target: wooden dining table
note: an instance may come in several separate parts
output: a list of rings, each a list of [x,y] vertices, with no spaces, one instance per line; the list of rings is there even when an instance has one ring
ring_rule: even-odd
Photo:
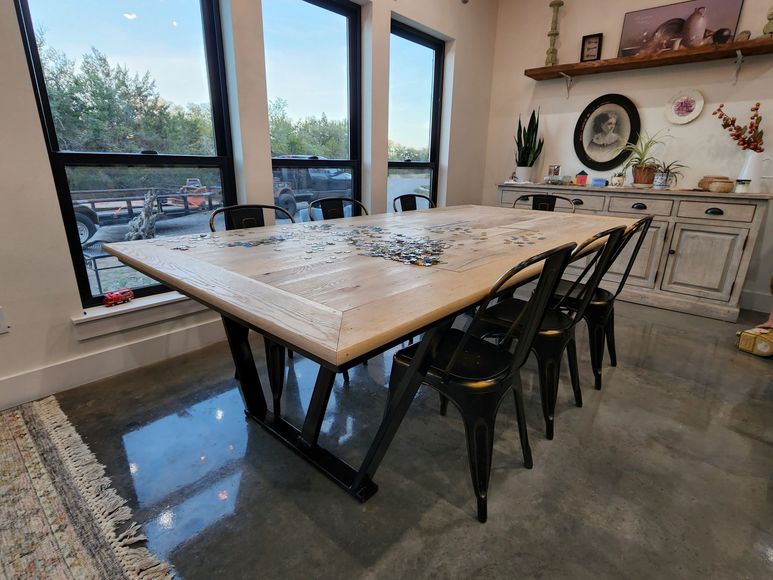
[[[378,490],[373,477],[421,383],[419,372],[433,339],[459,315],[477,304],[501,275],[522,260],[562,244],[583,241],[610,227],[633,225],[633,218],[532,211],[483,206],[460,206],[201,234],[104,244],[103,249],[126,264],[220,313],[235,365],[246,414],[360,501],[365,501]],[[421,334],[422,340],[408,372],[392,393],[381,424],[360,466],[356,469],[317,443],[336,374]],[[320,364],[309,407],[299,428],[282,418],[281,405],[287,348]],[[263,336],[272,404],[269,410],[248,339],[250,328]],[[535,266],[512,280],[520,283],[539,274]]]

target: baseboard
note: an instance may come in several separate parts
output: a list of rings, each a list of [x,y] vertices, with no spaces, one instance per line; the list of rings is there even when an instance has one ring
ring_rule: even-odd
[[[741,296],[740,305],[742,309],[757,311],[768,315],[773,307],[773,297],[770,293],[762,292],[758,292],[743,290]]]
[[[98,380],[194,351],[224,340],[225,336],[221,320],[218,318],[201,323],[195,323],[172,332],[166,332],[131,343],[125,344],[14,375],[0,378],[0,410],[7,408]]]

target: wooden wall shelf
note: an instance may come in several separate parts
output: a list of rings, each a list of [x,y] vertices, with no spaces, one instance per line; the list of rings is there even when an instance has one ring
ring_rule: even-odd
[[[566,77],[573,77],[613,72],[651,68],[698,62],[703,62],[723,59],[736,58],[739,51],[743,57],[773,53],[773,38],[763,38],[742,42],[733,42],[690,49],[663,52],[658,55],[625,57],[594,61],[528,69],[523,74],[537,81]]]

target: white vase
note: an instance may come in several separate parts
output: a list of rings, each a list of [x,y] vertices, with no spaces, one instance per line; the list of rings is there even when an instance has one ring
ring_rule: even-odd
[[[738,176],[738,180],[750,180],[749,191],[753,193],[758,193],[764,191],[762,179],[773,179],[773,175],[763,175],[763,163],[773,161],[770,157],[765,157],[762,153],[758,153],[747,149],[743,167]]]
[[[515,179],[518,182],[531,182],[533,173],[533,167],[516,166]]]

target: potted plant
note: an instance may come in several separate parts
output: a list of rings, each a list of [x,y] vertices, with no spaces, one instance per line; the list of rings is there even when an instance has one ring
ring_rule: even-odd
[[[544,143],[544,139],[538,138],[539,124],[539,113],[533,110],[530,117],[528,125],[524,127],[519,116],[517,132],[514,138],[516,147],[515,152],[516,168],[515,177],[516,181],[523,182],[531,181],[533,167],[541,153]]]
[[[655,176],[659,163],[657,159],[652,155],[653,149],[658,145],[663,144],[663,140],[659,138],[660,132],[650,135],[643,131],[640,134],[636,143],[628,143],[618,150],[630,153],[631,156],[623,168],[623,173],[630,167],[632,171],[634,186],[647,186],[653,184]]]
[[[664,161],[658,161],[653,183],[653,187],[656,189],[668,189],[671,185],[675,185],[677,182],[679,177],[684,177],[680,170],[687,167],[678,161],[673,161],[668,163]]]
[[[612,175],[610,182],[612,187],[621,187],[624,185],[625,177],[625,173],[622,171],[615,171]]]

